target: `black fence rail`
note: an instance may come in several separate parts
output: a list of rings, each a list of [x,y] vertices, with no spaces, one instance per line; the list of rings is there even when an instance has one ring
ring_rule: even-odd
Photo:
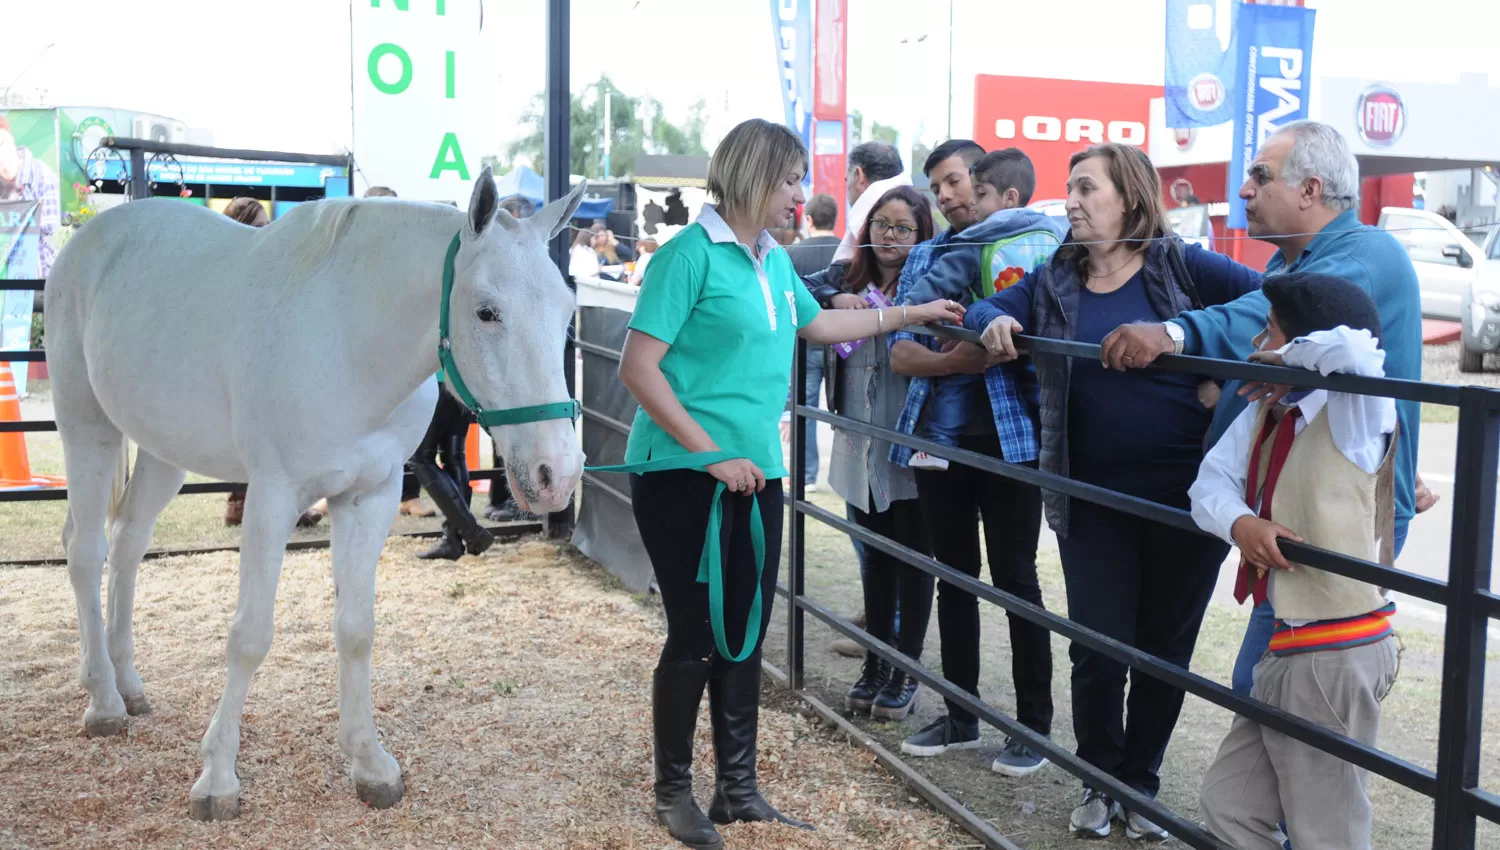
[[[1234,692],[1224,686],[1018,598],[803,500],[806,419],[906,446],[989,473],[1079,498],[1156,522],[1202,534],[1187,512],[983,455],[949,447],[800,404],[792,405],[788,576],[778,590],[787,600],[787,682],[793,690],[804,692],[806,613],[1063,767],[1067,772],[1151,818],[1187,846],[1209,850],[1229,847],[1198,826],[1124,784],[858,628],[805,594],[805,520],[809,517],[1026,620],[1160,680],[1431,798],[1434,802],[1433,848],[1469,850],[1475,846],[1476,817],[1500,824],[1500,798],[1478,787],[1488,619],[1500,617],[1500,598],[1489,591],[1500,443],[1500,391],[1336,374],[1327,376],[1305,370],[1182,356],[1164,356],[1152,367],[1229,379],[1254,380],[1452,406],[1460,410],[1449,574],[1446,582],[1283,539],[1280,549],[1291,560],[1442,605],[1446,611],[1437,770],[1430,770]],[[1019,336],[1018,345],[1030,352],[1099,359],[1098,345]],[[967,811],[964,824],[989,847],[1011,847]],[[920,332],[977,343],[974,332],[953,328],[923,328]],[[805,386],[806,349],[800,344],[792,387]]]

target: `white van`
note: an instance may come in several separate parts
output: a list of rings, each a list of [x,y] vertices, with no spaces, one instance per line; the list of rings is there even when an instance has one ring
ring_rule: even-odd
[[[1460,321],[1464,302],[1487,262],[1484,251],[1466,234],[1445,218],[1430,211],[1386,206],[1382,211],[1378,226],[1387,231],[1406,249],[1416,271],[1421,291],[1422,312],[1425,317]]]

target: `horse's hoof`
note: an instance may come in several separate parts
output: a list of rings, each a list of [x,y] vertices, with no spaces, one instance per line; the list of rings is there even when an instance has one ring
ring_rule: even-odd
[[[150,703],[144,694],[124,698],[126,709],[129,716],[138,716],[149,715],[152,710]]]
[[[356,783],[356,790],[358,799],[375,809],[387,809],[399,803],[404,795],[404,784],[399,778],[396,782],[387,784],[383,783]]]
[[[124,730],[126,723],[126,717],[97,717],[85,718],[84,727],[86,735],[91,738],[106,737],[117,735]]]
[[[189,815],[192,819],[200,821],[222,821],[235,820],[241,811],[237,794],[233,796],[190,797]]]

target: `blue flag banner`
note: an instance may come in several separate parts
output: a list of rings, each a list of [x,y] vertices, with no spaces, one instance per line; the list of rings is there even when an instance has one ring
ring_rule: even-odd
[[[1229,88],[1234,83],[1236,51],[1235,34],[1239,31],[1234,25],[1240,0],[1166,0],[1166,38],[1164,88],[1167,128],[1189,128],[1210,126],[1233,120],[1234,110]]]
[[[776,58],[784,108],[785,124],[798,133],[807,149],[812,151],[814,141],[811,108],[813,93],[812,64],[813,26],[812,22],[813,0],[770,0]],[[811,168],[804,179],[804,189],[810,189],[812,181]]]
[[[1268,137],[1289,123],[1307,118],[1311,76],[1311,60],[1315,11],[1299,7],[1274,6],[1247,3],[1240,6],[1236,26],[1237,69],[1233,93],[1234,111],[1231,157],[1227,182],[1230,207],[1227,226],[1236,229],[1246,229],[1245,205],[1238,192],[1260,147]]]

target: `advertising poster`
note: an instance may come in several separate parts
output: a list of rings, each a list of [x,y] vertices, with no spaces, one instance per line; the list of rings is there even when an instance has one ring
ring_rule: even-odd
[[[454,203],[466,209],[474,178],[481,170],[480,156],[493,136],[490,118],[498,76],[486,70],[490,61],[480,46],[480,27],[484,15],[480,0],[449,0],[437,4],[360,0],[351,4],[351,43],[354,151],[360,172],[371,185],[390,186],[401,198]]]
[[[1315,12],[1311,9],[1245,3],[1241,5],[1238,13],[1236,47],[1238,59],[1234,97],[1234,126],[1227,184],[1230,204],[1227,227],[1241,230],[1247,226],[1244,201],[1238,196],[1238,189],[1245,181],[1249,167],[1263,142],[1286,124],[1308,118],[1313,34]]]
[[[1240,0],[1167,0],[1166,9],[1165,79],[1166,126],[1170,128],[1196,128],[1216,125],[1233,120],[1233,107],[1228,91],[1235,78],[1234,23]]]

